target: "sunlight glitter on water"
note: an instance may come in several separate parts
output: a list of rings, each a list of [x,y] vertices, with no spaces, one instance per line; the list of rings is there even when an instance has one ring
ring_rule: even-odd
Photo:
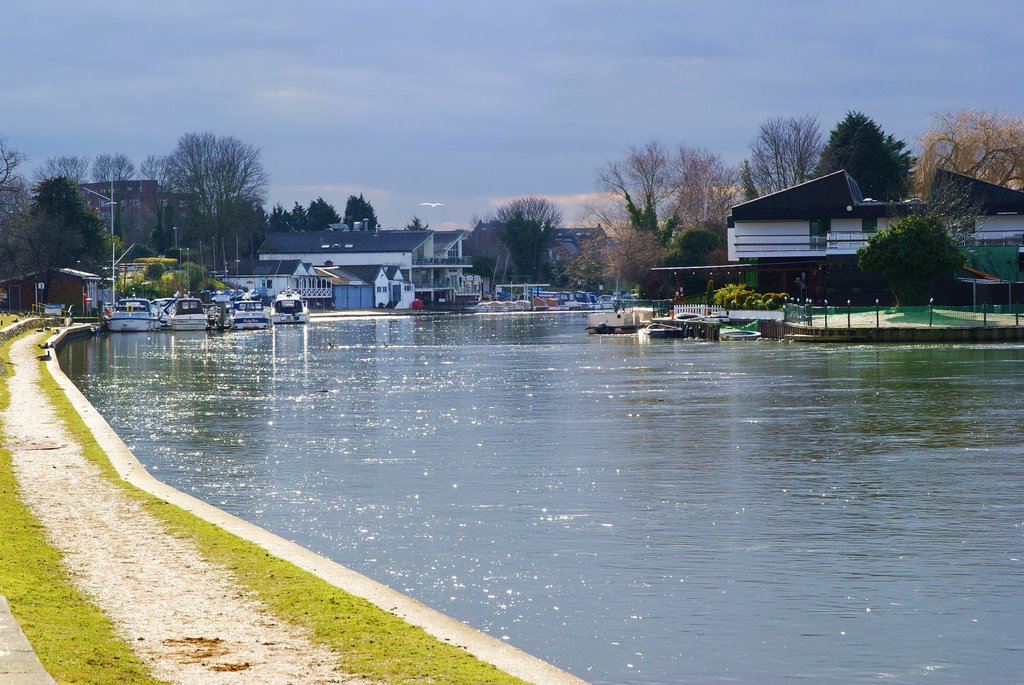
[[[905,682],[931,682],[921,664],[942,665],[944,675],[965,682],[1013,682],[1021,600],[1021,487],[1022,349],[1010,346],[816,348],[780,344],[716,345],[673,341],[645,346],[588,339],[577,316],[334,320],[294,329],[215,336],[110,336],[74,345],[64,355],[65,367],[141,458],[170,483],[292,539],[597,683],[776,682],[798,677],[828,684],[874,680],[882,669]]]

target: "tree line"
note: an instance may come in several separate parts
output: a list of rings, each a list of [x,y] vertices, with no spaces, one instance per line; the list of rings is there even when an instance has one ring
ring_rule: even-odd
[[[936,169],[943,168],[1016,189],[1024,187],[1024,118],[990,111],[968,110],[935,114],[932,127],[919,138],[916,153],[866,115],[852,110],[824,136],[816,116],[771,117],[761,124],[741,165],[730,165],[717,153],[685,144],[670,148],[656,141],[630,147],[622,158],[609,161],[596,171],[596,196],[586,205],[583,219],[601,225],[603,237],[561,263],[555,274],[548,258],[555,230],[565,222],[553,201],[535,197],[517,199],[499,208],[491,218],[503,224],[501,239],[516,273],[531,280],[553,277],[583,288],[605,280],[637,284],[649,296],[663,295],[671,286],[651,271],[651,266],[725,263],[725,219],[731,206],[845,168],[858,182],[864,195],[882,201],[926,196]],[[134,234],[136,256],[170,252],[175,246],[213,253],[231,246],[237,254],[251,255],[268,232],[324,230],[331,223],[363,223],[376,230],[379,218],[364,196],[350,196],[342,214],[319,196],[306,207],[297,202],[289,211],[277,204],[268,214],[264,209],[269,180],[258,149],[236,138],[205,133],[184,134],[169,155],[147,157],[138,167],[124,154],[103,154],[93,159],[64,155],[43,161],[29,181],[21,171],[27,159],[0,135],[0,268],[9,273],[73,265],[95,269],[112,249],[126,249],[126,218],[117,183],[140,178],[155,181],[164,201],[159,202],[147,235]],[[111,184],[115,227],[111,236],[88,208],[80,186],[88,182]],[[429,228],[417,216],[405,228]]]

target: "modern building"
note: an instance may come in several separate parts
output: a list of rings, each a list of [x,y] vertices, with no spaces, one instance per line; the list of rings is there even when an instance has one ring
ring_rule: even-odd
[[[111,207],[108,201],[112,196],[116,203],[113,207],[115,214],[115,231],[121,235],[126,247],[131,244],[148,242],[161,216],[167,221],[173,221],[174,217],[182,215],[187,205],[184,195],[161,191],[157,180],[130,180],[110,182],[84,183],[80,186],[87,191],[83,195],[90,207],[94,209],[109,228]]]
[[[801,299],[873,300],[884,286],[877,275],[861,273],[856,265],[856,254],[877,231],[910,214],[934,213],[947,218],[948,226],[959,225],[962,230],[953,233],[964,250],[981,264],[991,263],[992,250],[983,248],[1016,246],[1018,254],[1024,251],[1024,193],[942,170],[936,173],[927,202],[914,199],[898,202],[885,202],[863,197],[855,180],[843,170],[734,206],[728,217],[728,256],[735,273],[743,273],[748,283],[767,291],[788,292]]]

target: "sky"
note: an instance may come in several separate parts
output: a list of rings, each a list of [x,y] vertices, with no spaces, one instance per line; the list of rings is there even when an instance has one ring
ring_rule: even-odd
[[[704,148],[737,165],[745,158],[760,123],[769,117],[815,115],[825,134],[849,111],[863,111],[887,132],[914,145],[936,112],[976,107],[1024,116],[1020,69],[1024,61],[1024,5],[1011,1],[654,0],[380,1],[177,0],[172,3],[49,0],[6,4],[3,10],[5,65],[0,72],[0,137],[27,157],[25,172],[58,155],[127,154],[138,166],[147,156],[171,154],[182,134],[207,132],[236,138],[259,149],[270,181],[266,207],[307,205],[320,196],[342,213],[348,196],[363,194],[385,227],[402,227],[416,216],[438,230],[466,228],[516,197],[541,196],[559,204],[568,225],[583,224],[582,201],[594,192],[599,168],[650,141]]]

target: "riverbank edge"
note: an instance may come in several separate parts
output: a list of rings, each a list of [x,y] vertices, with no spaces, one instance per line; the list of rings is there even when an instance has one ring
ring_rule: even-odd
[[[585,685],[585,681],[536,657],[466,625],[395,590],[355,571],[163,483],[150,474],[97,410],[64,373],[55,354],[47,354],[45,360],[48,370],[105,454],[119,477],[129,484],[153,496],[168,502],[229,533],[258,546],[274,556],[312,574],[333,586],[362,599],[416,627],[444,643],[458,646],[473,656],[512,676],[531,682],[555,685]],[[93,334],[94,326],[79,325],[60,329],[40,346],[45,350],[57,350],[70,337]]]

